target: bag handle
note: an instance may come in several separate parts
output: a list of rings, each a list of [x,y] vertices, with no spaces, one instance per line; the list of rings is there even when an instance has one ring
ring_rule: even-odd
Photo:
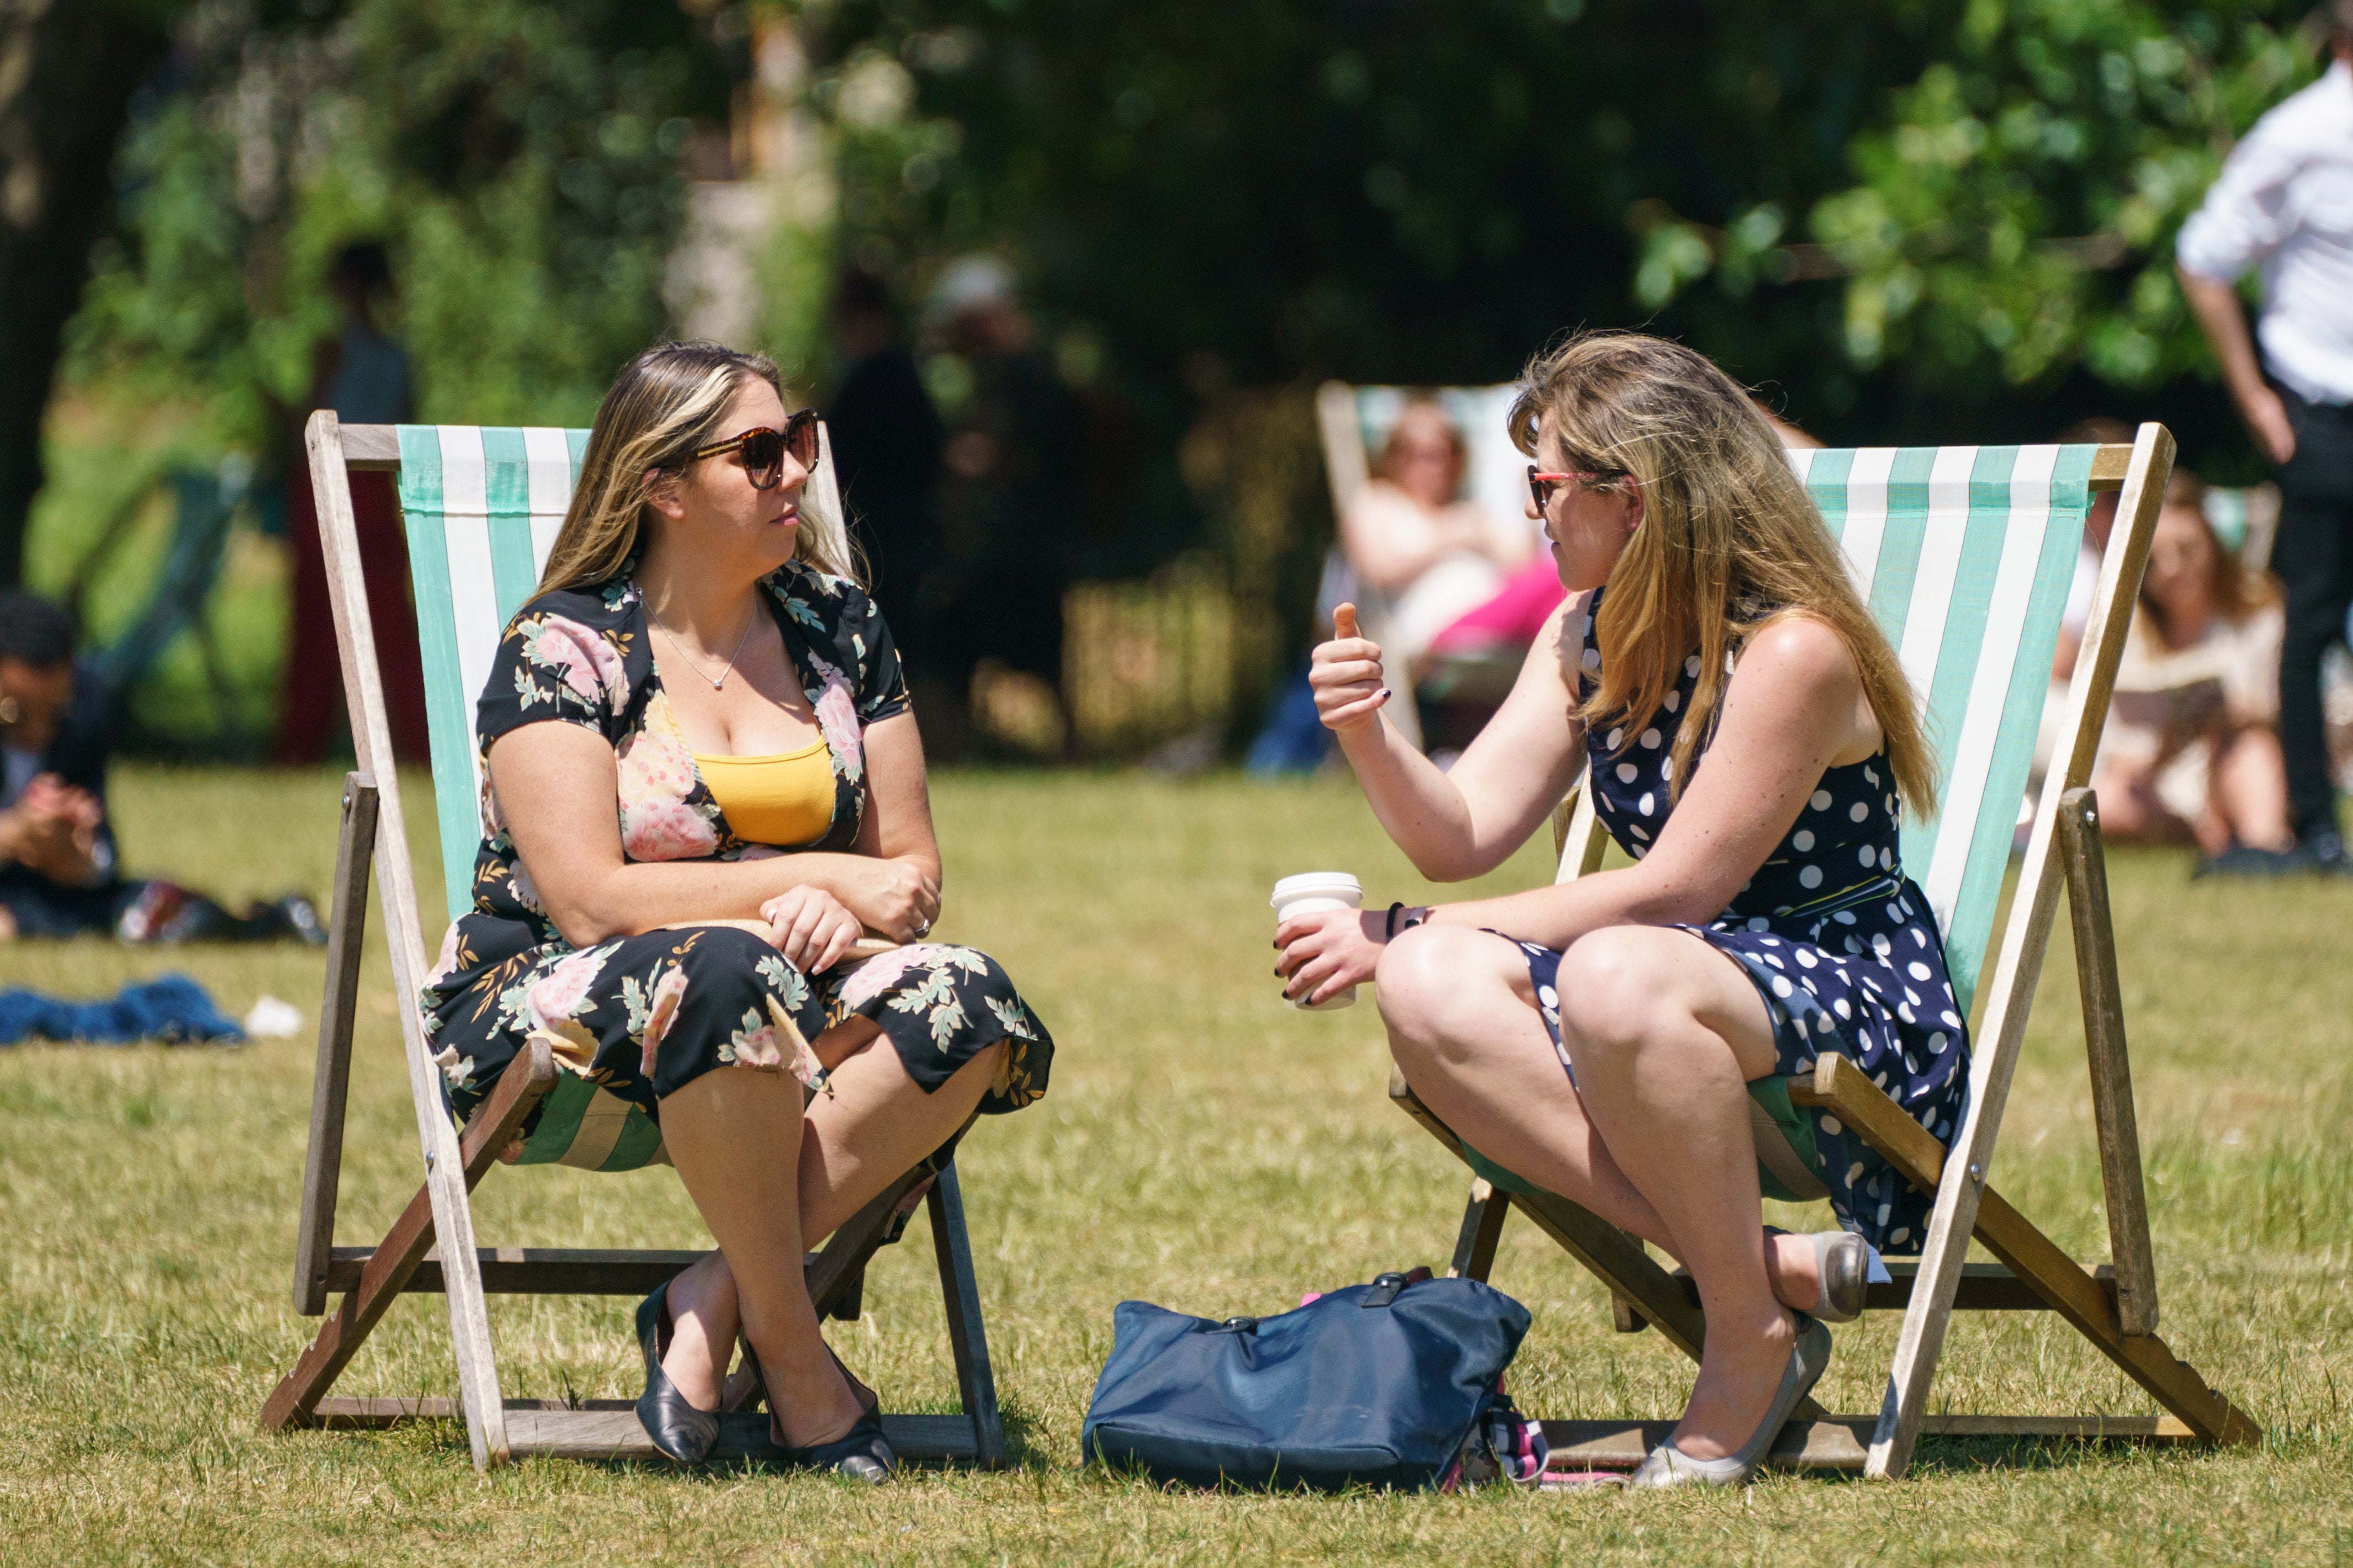
[[[1399,1293],[1409,1285],[1433,1278],[1431,1270],[1426,1267],[1418,1267],[1408,1272],[1388,1271],[1377,1277],[1366,1295],[1360,1300],[1359,1306],[1365,1309],[1384,1308],[1392,1304]]]

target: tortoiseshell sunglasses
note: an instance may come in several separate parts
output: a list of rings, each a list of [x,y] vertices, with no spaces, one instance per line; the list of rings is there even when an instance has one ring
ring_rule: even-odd
[[[689,462],[739,450],[746,472],[754,489],[765,491],[781,483],[784,458],[788,452],[804,469],[813,474],[819,461],[818,415],[815,409],[803,409],[790,416],[781,432],[769,426],[751,429],[722,441],[698,448],[689,454]]]

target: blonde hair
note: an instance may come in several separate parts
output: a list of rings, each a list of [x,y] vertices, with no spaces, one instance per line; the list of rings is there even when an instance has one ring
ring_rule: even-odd
[[[780,373],[770,359],[702,342],[665,343],[645,351],[624,366],[598,408],[567,513],[553,544],[537,592],[605,583],[619,573],[636,550],[649,507],[646,478],[649,472],[682,473],[696,448],[735,433],[719,429],[744,382],[756,377],[782,395]],[[833,575],[860,582],[845,526],[839,515],[823,516],[803,506],[794,558]]]
[[[1885,752],[1901,798],[1920,816],[1934,812],[1937,770],[1897,656],[1851,583],[1837,544],[1750,395],[1710,360],[1686,347],[1641,334],[1593,331],[1577,333],[1531,361],[1508,420],[1514,443],[1533,458],[1540,430],[1554,437],[1569,469],[1606,474],[1593,488],[1640,496],[1642,516],[1613,569],[1594,628],[1602,672],[1576,717],[1587,723],[1624,714],[1629,730],[1646,728],[1675,684],[1681,664],[1696,652],[1697,684],[1673,744],[1670,799],[1679,795],[1713,727],[1728,680],[1729,651],[1779,618],[1800,615],[1824,625],[1844,642],[1884,738]]]

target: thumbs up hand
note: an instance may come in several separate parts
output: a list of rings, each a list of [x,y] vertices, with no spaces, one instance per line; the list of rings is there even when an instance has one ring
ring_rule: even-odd
[[[1355,605],[1343,603],[1335,609],[1335,637],[1313,650],[1310,680],[1322,723],[1336,733],[1350,733],[1377,723],[1378,713],[1390,699],[1379,646],[1360,637]]]

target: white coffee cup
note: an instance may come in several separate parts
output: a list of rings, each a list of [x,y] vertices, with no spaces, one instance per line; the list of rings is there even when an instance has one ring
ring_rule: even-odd
[[[1331,910],[1362,909],[1363,889],[1357,879],[1349,873],[1326,871],[1298,874],[1282,879],[1275,884],[1271,902],[1275,910],[1278,928],[1294,918]],[[1291,1005],[1304,1010],[1328,1010],[1355,1005],[1357,987],[1351,986],[1314,1005],[1303,999],[1293,1000]]]

